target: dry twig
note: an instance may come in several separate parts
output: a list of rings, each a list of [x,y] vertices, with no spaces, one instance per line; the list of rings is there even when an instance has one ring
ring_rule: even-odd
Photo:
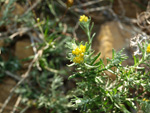
[[[22,96],[19,96],[16,102],[14,108],[13,106],[13,110],[9,113],[15,113],[15,110],[16,112],[18,105],[19,107],[19,103],[20,103],[22,98],[20,97]]]
[[[2,113],[10,100],[12,97],[14,93],[14,92],[19,85],[23,83],[26,79],[27,78],[29,77],[29,74],[31,70],[33,65],[38,59],[38,58],[42,56],[43,50],[46,48],[42,48],[42,49],[38,51],[36,55],[35,55],[33,60],[32,61],[29,65],[27,70],[23,75],[22,73],[22,78],[13,88],[12,90],[11,88],[10,94],[6,100],[5,101],[1,109],[0,108],[0,113]]]
[[[79,7],[84,7],[92,5],[103,1],[105,0],[96,0],[94,1],[90,1],[82,4],[76,5],[71,7],[70,9],[73,9]]]
[[[5,74],[13,78],[18,81],[22,80],[21,79],[21,77],[19,77],[19,76],[12,73],[8,71],[5,71]]]

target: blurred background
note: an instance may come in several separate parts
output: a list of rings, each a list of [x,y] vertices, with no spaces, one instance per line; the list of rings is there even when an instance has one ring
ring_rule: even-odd
[[[145,19],[148,19],[150,10],[148,0],[0,0],[0,91],[0,113],[66,113],[79,113],[79,111],[73,109],[70,102],[72,95],[79,92],[72,92],[76,86],[76,79],[68,80],[69,75],[75,70],[72,68],[68,68],[67,65],[71,63],[66,59],[68,50],[65,46],[65,43],[73,39],[80,41],[87,41],[87,38],[83,30],[79,27],[79,16],[83,14],[91,18],[92,22],[94,22],[94,27],[93,31],[96,35],[93,41],[93,49],[95,50],[95,54],[101,51],[101,58],[111,57],[111,53],[113,48],[118,51],[125,47],[124,53],[129,57],[127,61],[123,63],[124,66],[133,64],[133,60],[132,57],[133,51],[129,44],[131,38],[142,32],[149,34],[150,32]]]

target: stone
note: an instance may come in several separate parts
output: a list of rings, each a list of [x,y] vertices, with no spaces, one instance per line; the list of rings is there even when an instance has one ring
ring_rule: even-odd
[[[0,108],[1,108],[3,104],[10,94],[11,89],[16,85],[16,82],[12,79],[10,77],[7,77],[3,78],[3,79],[0,83],[0,87],[1,91],[0,96]],[[18,96],[14,93],[14,94],[8,104],[5,108],[3,112],[4,113],[10,113],[12,111],[15,104],[17,100]],[[29,109],[24,113],[43,113],[41,109],[39,109],[39,110],[33,107]],[[25,108],[21,106],[24,106],[20,103],[18,107],[19,108]],[[20,113],[19,111],[22,109],[18,109],[17,108],[16,113]]]
[[[122,23],[121,24],[123,29],[122,30],[119,26],[119,23],[114,21],[111,22],[108,22],[102,25],[100,31],[99,35],[96,38],[96,39],[99,43],[94,49],[96,48],[97,52],[101,52],[101,54],[100,58],[104,59],[104,63],[106,66],[107,62],[106,59],[107,57],[112,58],[112,49],[116,50],[117,51],[121,50],[123,48],[128,48],[130,47],[129,42],[131,37],[133,36],[131,32],[127,32],[132,30],[132,28],[131,27],[126,25]],[[123,65],[126,65],[127,63],[128,62],[124,62]],[[115,78],[115,75],[113,75],[113,78]],[[127,29],[128,31],[125,30]]]
[[[20,60],[26,59],[27,58],[33,55],[34,55],[33,49],[32,49],[30,40],[28,39],[22,39],[24,40],[17,41],[15,47],[15,56]],[[23,61],[21,62],[24,69],[25,68],[26,68],[30,62],[31,61]]]
[[[131,32],[126,32],[128,31],[122,30],[124,29],[128,29],[130,31],[131,29],[132,28],[128,26],[122,23],[121,23],[123,27],[123,29],[120,28],[118,22],[112,21],[113,22],[109,22],[101,26],[101,29],[99,35],[98,34],[97,39],[99,43],[98,49],[100,53],[101,51],[101,58],[107,57],[111,58],[112,54],[112,49],[115,49],[117,51],[121,50],[123,48],[129,47],[129,43],[130,39],[133,35],[132,36]]]
[[[25,10],[20,4],[16,3],[13,4],[14,8],[14,11],[13,9],[12,14],[16,15],[20,15],[24,13],[25,11]],[[6,1],[5,3],[2,7],[0,13],[0,19],[3,15],[3,13],[5,9],[5,7],[8,3]]]
[[[15,2],[15,3],[12,4],[13,7],[14,5],[14,10],[11,12],[10,12],[13,16],[11,17],[7,17],[9,20],[14,21],[15,17],[18,16],[22,15],[25,11],[26,8],[23,7],[19,4]],[[10,1],[8,0],[8,2],[5,2],[4,5],[2,5],[0,12],[0,20],[3,16],[3,12],[5,11],[5,7],[8,3]],[[12,26],[13,22],[10,22],[12,23],[7,25],[1,26],[0,25],[0,30],[2,27],[6,27],[7,31],[9,28],[10,30],[13,29]],[[8,13],[8,15],[9,15],[9,14]]]
[[[145,4],[142,4],[143,0],[142,3],[140,0],[136,0],[136,4],[134,1],[128,0],[114,0],[113,7],[114,12],[119,15],[123,15],[124,12],[124,16],[126,16],[132,18],[136,18],[137,14],[141,12],[142,12],[142,8],[143,8]],[[137,3],[139,4],[141,5],[137,5]]]
[[[1,107],[2,105],[8,97],[10,93],[10,90],[15,86],[16,82],[12,79],[8,77],[4,77],[6,78],[3,78],[2,82],[0,84],[1,93],[0,94],[0,99]],[[9,113],[12,109],[16,101],[17,97],[15,94],[14,97],[13,95],[10,101],[4,110],[4,113]]]
[[[15,49],[15,56],[19,58],[18,59],[22,60],[23,59],[28,58],[28,57],[33,55],[34,53],[33,54],[33,49],[32,49],[30,40],[26,39],[22,39],[24,40],[18,41],[16,42]]]
[[[4,45],[4,40],[2,39],[0,39],[0,47],[3,47]]]

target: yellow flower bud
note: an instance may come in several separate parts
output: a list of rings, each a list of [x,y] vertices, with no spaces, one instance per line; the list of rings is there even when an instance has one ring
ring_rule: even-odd
[[[40,22],[40,18],[37,18],[37,22]]]
[[[72,50],[72,54],[74,54],[75,56],[76,52],[75,50],[74,50]]]
[[[143,97],[143,101],[150,101],[148,99],[144,98]]]
[[[79,57],[80,59],[80,63],[83,62],[84,58],[83,60],[83,57]]]
[[[83,58],[77,57],[76,56],[73,60],[73,62],[78,63],[79,63],[83,62]]]
[[[71,7],[73,5],[74,1],[75,0],[67,0],[67,1],[66,5],[67,3],[67,7]]]
[[[150,53],[150,44],[149,44],[146,51],[149,53]]]
[[[80,45],[80,48],[83,53],[86,51],[86,46]]]
[[[82,53],[78,56],[81,58],[85,57],[84,56],[84,53]]]
[[[75,50],[75,55],[79,55],[80,53],[80,49],[77,47]]]
[[[74,61],[72,62],[79,63],[79,58],[77,57],[76,57],[72,60]]]
[[[85,21],[83,22],[86,22],[88,21],[88,17],[84,15],[80,16],[80,17],[79,21],[81,22]]]

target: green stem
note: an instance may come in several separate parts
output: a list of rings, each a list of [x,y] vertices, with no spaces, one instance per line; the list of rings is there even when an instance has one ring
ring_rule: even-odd
[[[88,27],[87,29],[87,33],[89,45],[90,50],[92,45],[91,40],[91,36],[90,38],[91,35]]]

